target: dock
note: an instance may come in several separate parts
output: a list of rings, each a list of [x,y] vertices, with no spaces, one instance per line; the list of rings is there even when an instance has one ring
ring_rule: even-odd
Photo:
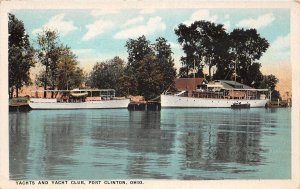
[[[161,109],[161,104],[159,102],[153,101],[145,101],[143,102],[130,102],[130,104],[129,104],[127,109],[130,111],[160,111]]]
[[[30,106],[26,103],[13,103],[15,104],[10,104],[9,107],[9,111],[29,111],[31,110]]]
[[[148,102],[130,102],[130,103],[127,108],[130,111],[160,111],[161,109],[161,104],[158,102],[150,101]],[[9,111],[29,111],[31,110],[30,106],[26,103],[14,103],[9,105]]]

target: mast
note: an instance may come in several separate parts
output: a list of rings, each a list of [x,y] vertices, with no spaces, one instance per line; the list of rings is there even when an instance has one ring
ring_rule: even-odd
[[[194,76],[193,81],[193,87],[195,91],[197,88],[195,85],[195,71],[196,73],[195,64],[195,58],[193,62],[194,64],[194,71],[193,78]]]
[[[236,84],[236,74],[237,76],[236,67],[236,60],[235,63],[235,86]]]
[[[196,73],[195,66],[195,60],[193,61],[194,65],[193,65],[194,67],[193,70],[194,68],[193,77],[195,80],[195,71]]]

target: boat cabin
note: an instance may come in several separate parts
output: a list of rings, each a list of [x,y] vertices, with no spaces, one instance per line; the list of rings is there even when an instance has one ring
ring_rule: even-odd
[[[179,91],[187,91],[188,95],[191,96],[193,92],[194,91],[199,90],[206,90],[207,88],[208,81],[206,79],[202,78],[177,78],[175,81],[175,88]]]
[[[42,95],[45,91],[47,95],[46,99],[50,100],[48,101],[54,100],[58,102],[76,102],[93,101],[97,101],[114,99],[115,97],[115,90],[113,89],[75,89],[71,90],[46,90],[32,91],[36,98],[35,101],[38,101],[38,99],[43,99],[44,102],[46,100],[42,98],[37,98],[41,95],[37,95],[38,93],[42,93]]]
[[[182,91],[181,93],[177,93],[181,96],[195,97],[204,98],[217,98],[238,99],[266,99],[268,94],[268,89],[256,89],[244,84],[235,81],[227,80],[217,80],[209,82],[203,78],[179,78],[175,80],[175,86],[178,91]]]

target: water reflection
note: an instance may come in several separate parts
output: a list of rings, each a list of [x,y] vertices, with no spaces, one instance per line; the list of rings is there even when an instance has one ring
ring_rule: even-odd
[[[120,178],[181,179],[213,179],[234,178],[238,179],[247,178],[290,178],[290,140],[290,111],[286,109],[274,111],[262,109],[241,110],[219,109],[168,109],[160,111],[142,111],[112,110],[101,111],[97,110],[83,111],[32,111],[28,113],[10,113],[10,171],[11,179],[116,179]],[[276,175],[265,174],[275,169],[279,171]]]
[[[250,172],[256,172],[256,166],[268,164],[270,161],[266,155],[270,149],[262,145],[265,135],[273,135],[276,133],[276,137],[281,138],[281,133],[275,132],[274,128],[280,126],[280,118],[276,117],[276,112],[264,110],[254,111],[242,111],[220,112],[213,110],[206,112],[206,110],[196,112],[186,112],[186,115],[178,115],[177,119],[185,118],[184,125],[176,130],[182,131],[178,138],[182,143],[182,149],[185,149],[181,153],[185,158],[185,163],[182,164],[181,170],[185,170],[189,169],[199,173],[202,173],[206,171],[214,171],[235,173]],[[201,176],[191,175],[191,177],[182,177],[185,179],[201,179]],[[284,120],[289,122],[288,125],[290,124],[288,116]],[[270,150],[278,151],[274,145],[274,149]],[[164,119],[167,121],[170,119],[166,118]],[[272,130],[268,129],[272,126]]]
[[[54,119],[51,115],[51,117],[45,117],[45,121],[39,127],[43,128],[43,137],[44,142],[42,142],[43,146],[41,146],[41,153],[43,150],[42,156],[44,167],[44,173],[46,177],[51,177],[51,175],[57,173],[61,176],[66,176],[67,173],[64,173],[56,170],[61,166],[75,165],[79,163],[73,160],[72,155],[76,151],[76,147],[82,145],[82,137],[84,136],[79,133],[83,133],[83,129],[81,126],[81,121],[85,119],[85,115],[76,115],[72,116],[66,115],[57,115]]]
[[[10,122],[9,135],[9,168],[9,169],[14,171],[10,173],[10,177],[15,178],[13,177],[20,178],[24,178],[27,170],[31,163],[27,158],[29,151],[29,145],[27,141],[29,141],[30,134],[27,127],[28,123],[28,118],[26,113],[13,112],[9,114],[9,124]],[[25,127],[20,126],[25,124]]]
[[[138,178],[142,175],[146,178],[170,178],[154,169],[162,166],[168,166],[170,163],[166,156],[172,153],[172,149],[174,141],[174,133],[167,130],[161,129],[161,115],[159,111],[142,111],[140,112],[129,112],[129,118],[130,128],[128,139],[128,149],[133,155],[128,156],[127,160],[128,160],[127,172],[130,176],[134,178]],[[149,169],[150,165],[152,167]]]
[[[154,111],[147,112],[130,112],[129,117],[129,124],[130,122],[128,141],[128,150],[135,152],[153,152],[159,154],[170,154],[172,146],[174,139],[174,133],[169,132],[166,130],[162,130],[161,127],[160,112]]]
[[[234,162],[238,163],[255,165],[261,163],[261,147],[260,143],[261,133],[261,128],[263,125],[260,118],[260,115],[247,114],[242,116],[238,115],[234,115],[231,120],[229,120],[227,124],[219,127],[219,131],[217,135],[216,156],[216,160],[227,162]]]

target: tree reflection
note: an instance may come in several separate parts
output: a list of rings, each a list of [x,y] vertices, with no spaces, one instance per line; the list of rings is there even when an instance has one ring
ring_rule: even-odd
[[[43,124],[38,126],[43,129],[42,133],[43,135],[42,137],[44,141],[40,146],[40,157],[42,161],[45,176],[50,179],[54,174],[56,178],[63,176],[68,175],[61,170],[67,166],[73,166],[78,164],[72,157],[76,150],[82,143],[82,137],[84,136],[79,133],[83,133],[83,129],[82,124],[86,119],[84,114],[76,115],[63,115],[58,114],[55,116],[45,117]]]
[[[171,154],[174,141],[174,133],[166,130],[161,130],[161,116],[160,111],[134,111],[130,113],[129,118],[130,126],[130,130],[128,138],[128,149],[137,155],[136,157],[128,157],[128,174],[134,177],[141,176],[151,178],[168,178],[167,176],[159,173],[159,170],[152,169],[151,168],[149,172],[149,165],[151,164],[153,168],[156,167],[159,169],[159,167],[165,167],[171,164],[166,155]],[[154,153],[156,155],[151,155]]]
[[[276,168],[280,169],[285,179],[289,168],[289,147],[290,129],[290,113],[282,110],[281,114],[262,109],[241,110],[221,109],[170,109],[172,110],[152,111],[104,110],[76,111],[34,111],[27,113],[9,113],[10,135],[9,141],[10,153],[10,179],[55,179],[59,178],[86,179],[125,179],[143,178],[156,179],[211,179],[234,178],[261,178],[262,174]],[[273,178],[271,175],[263,178]],[[240,176],[241,172],[248,172]],[[286,156],[281,158],[283,152]],[[281,147],[278,151],[277,146]]]
[[[210,113],[203,113],[197,116],[188,115],[194,118],[192,121],[186,122],[183,135],[181,139],[184,144],[186,163],[186,168],[195,169],[221,171],[227,168],[221,163],[235,163],[251,165],[258,165],[262,163],[263,155],[262,156],[263,148],[260,143],[262,133],[261,128],[265,126],[263,121],[266,121],[257,113],[243,114],[242,117],[239,113],[218,115],[215,114],[212,118]],[[198,122],[198,126],[194,125]],[[185,170],[185,167],[181,168]]]
[[[28,120],[26,115],[27,113],[18,112],[14,112],[9,114],[9,165],[10,179],[16,179],[25,178],[25,174],[30,166],[30,163],[27,158],[29,151],[29,145],[28,141],[30,140],[30,137],[28,129]]]
[[[250,114],[246,114],[241,117],[240,115],[233,115],[232,119],[228,120],[226,124],[219,127],[218,129],[215,158],[216,160],[226,162],[233,162],[252,165],[256,165],[260,163],[262,159],[261,153],[262,149],[260,144],[261,134],[261,128],[263,125],[258,114],[254,116]]]

